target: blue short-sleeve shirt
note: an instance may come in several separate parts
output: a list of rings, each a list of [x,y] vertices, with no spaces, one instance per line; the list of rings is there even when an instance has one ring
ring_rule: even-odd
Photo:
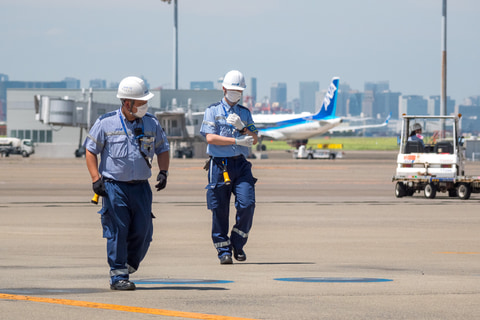
[[[226,137],[238,137],[242,135],[231,125],[226,121],[229,114],[236,113],[241,119],[245,126],[246,126],[253,132],[257,133],[250,111],[246,108],[238,104],[231,107],[223,98],[220,102],[213,104],[206,109],[202,125],[201,124],[200,132],[204,137],[208,134],[215,134]],[[249,148],[245,146],[235,145],[230,145],[224,146],[208,144],[206,153],[214,157],[231,157],[241,155],[248,156],[249,152]]]
[[[424,146],[424,143],[422,138],[421,138],[417,135],[412,135],[414,136],[410,136],[408,139],[408,141],[420,141],[421,145]]]
[[[163,129],[157,119],[152,115],[148,113],[141,119],[137,119],[131,122],[126,119],[120,108],[116,111],[108,113],[98,118],[90,130],[88,135],[84,143],[84,147],[95,155],[101,154],[101,159],[99,167],[99,172],[103,177],[113,179],[118,181],[147,180],[151,175],[151,171],[141,151],[147,156],[150,162],[154,156],[169,150],[169,144]]]

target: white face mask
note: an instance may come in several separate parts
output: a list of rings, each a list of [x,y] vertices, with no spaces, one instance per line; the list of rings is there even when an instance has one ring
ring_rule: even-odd
[[[145,104],[141,106],[137,107],[137,111],[136,113],[132,113],[135,117],[140,118],[142,118],[147,113],[148,107],[148,103]]]
[[[232,103],[238,103],[240,100],[242,96],[242,92],[238,91],[235,91],[227,90],[225,96],[226,99]]]

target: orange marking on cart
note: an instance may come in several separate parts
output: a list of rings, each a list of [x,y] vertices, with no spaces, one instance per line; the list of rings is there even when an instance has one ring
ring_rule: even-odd
[[[406,155],[405,157],[404,155],[404,160],[412,161],[416,160],[416,155]]]

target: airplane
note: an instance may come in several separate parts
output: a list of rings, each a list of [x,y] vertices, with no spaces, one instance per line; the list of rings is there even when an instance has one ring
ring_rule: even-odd
[[[324,98],[323,103],[318,112],[314,114],[306,113],[299,114],[275,115],[256,114],[252,115],[255,125],[258,130],[259,144],[259,149],[264,150],[264,146],[260,143],[265,139],[278,140],[286,140],[287,142],[294,143],[306,144],[309,138],[323,134],[335,127],[341,124],[343,120],[335,115],[337,100],[339,78],[334,76]]]
[[[339,78],[334,76],[324,98],[322,106],[317,113],[313,114],[307,112],[299,114],[281,114],[277,115],[267,114],[252,114],[253,120],[258,131],[259,143],[256,149],[265,151],[266,147],[262,143],[263,139],[276,140],[283,140],[295,147],[307,144],[309,138],[321,135],[327,132],[337,132],[354,131],[362,129],[383,127],[387,125],[391,115],[391,113],[383,124],[376,124],[356,126],[340,126],[345,119],[335,115],[337,103],[337,99]]]
[[[390,112],[389,114],[383,123],[379,124],[359,125],[355,126],[351,125],[344,125],[346,126],[342,125],[347,123],[343,120],[343,124],[328,131],[331,133],[336,132],[350,132],[348,131],[354,132],[358,130],[373,128],[378,128],[382,127],[387,126],[389,121],[391,118],[392,113]],[[350,119],[349,123],[350,122],[368,120],[365,118],[357,118],[355,119]]]

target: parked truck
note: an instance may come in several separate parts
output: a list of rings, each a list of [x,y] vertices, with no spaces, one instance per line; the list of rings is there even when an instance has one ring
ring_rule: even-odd
[[[293,152],[293,157],[296,159],[330,159],[343,158],[343,152],[341,151],[332,150],[328,149],[314,149],[310,148],[308,150],[305,145],[301,145],[297,150]]]
[[[395,184],[395,194],[397,198],[413,195],[417,192],[423,191],[425,198],[433,199],[438,192],[445,192],[451,197],[458,197],[462,199],[469,199],[471,193],[480,193],[480,176],[465,175],[465,155],[464,138],[460,135],[459,122],[461,115],[449,116],[411,116],[403,115],[403,119],[399,153],[397,157],[397,163],[396,172],[392,179]]]
[[[0,137],[0,156],[7,157],[12,154],[18,154],[24,157],[28,157],[34,153],[34,147],[33,143],[31,139],[22,139],[11,137]]]

